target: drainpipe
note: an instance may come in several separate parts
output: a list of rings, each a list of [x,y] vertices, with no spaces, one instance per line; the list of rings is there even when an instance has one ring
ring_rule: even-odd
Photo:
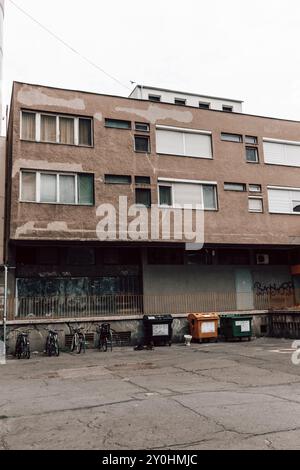
[[[5,366],[6,362],[6,346],[7,326],[7,313],[8,307],[7,309],[8,293],[8,266],[4,264],[4,283],[5,281],[4,288],[4,304],[3,325],[3,351],[4,361],[3,363]]]

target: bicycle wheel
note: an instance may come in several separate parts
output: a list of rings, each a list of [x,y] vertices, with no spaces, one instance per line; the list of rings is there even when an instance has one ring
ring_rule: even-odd
[[[77,344],[77,334],[75,333],[72,339],[71,348],[71,352],[74,352],[76,348]]]
[[[54,352],[56,357],[59,357],[60,353],[59,345],[57,340],[55,340],[54,343]]]
[[[28,344],[26,345],[25,358],[29,360],[31,356],[30,349],[30,345]]]
[[[49,356],[50,356],[49,340],[49,337],[47,337],[45,348],[45,354]]]
[[[79,354],[81,353],[83,345],[82,342],[82,337],[80,336],[81,337],[77,337],[76,348],[76,353]]]
[[[102,336],[101,343],[101,349],[105,352],[107,352],[108,347],[107,342],[107,338],[105,335],[103,338]]]

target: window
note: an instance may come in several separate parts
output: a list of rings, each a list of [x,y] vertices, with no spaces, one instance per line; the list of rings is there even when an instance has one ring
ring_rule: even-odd
[[[148,98],[150,101],[155,102],[160,102],[161,100],[161,96],[157,95],[149,95]]]
[[[186,100],[184,99],[179,98],[175,98],[174,102],[176,105],[185,106],[186,104]]]
[[[135,179],[135,184],[146,185],[150,185],[151,183],[151,178],[147,176],[136,176]]]
[[[156,135],[157,153],[161,154],[181,156],[212,159],[212,144],[211,133],[208,131],[203,131],[191,129],[178,128],[174,128],[167,126],[157,126]]]
[[[217,205],[217,197],[216,188],[215,186],[207,185],[203,185],[203,198],[204,206],[205,210],[216,210],[218,206]]]
[[[259,159],[258,150],[256,147],[246,147],[246,161],[250,163],[259,163]]]
[[[202,109],[210,109],[210,103],[203,102],[199,102],[199,108]]]
[[[269,211],[270,213],[289,214],[297,214],[299,210],[296,210],[300,200],[300,188],[276,187],[268,187]]]
[[[175,207],[173,208],[182,207],[185,205],[190,205],[194,208],[198,206],[202,207],[206,210],[217,210],[218,206],[217,197],[217,189],[216,185],[201,183],[187,183],[183,181],[170,184],[164,183],[159,184],[159,202],[160,206]]]
[[[84,146],[92,146],[92,120],[90,119],[83,118],[79,118],[79,145]]]
[[[271,139],[264,139],[264,155],[265,163],[276,165],[280,165],[300,167],[300,142],[288,141],[275,141]]]
[[[262,198],[249,198],[249,212],[259,212],[259,213],[263,212],[263,202]]]
[[[35,202],[36,200],[36,173],[23,171],[22,174],[21,195],[21,199],[22,201]]]
[[[41,141],[43,142],[47,142],[56,143],[57,141],[57,117],[53,115],[43,115],[42,113],[41,118]]]
[[[92,134],[92,119],[72,116],[67,116],[44,113],[22,111],[21,133],[22,139],[46,143],[51,143],[91,147],[93,143]]]
[[[145,132],[149,132],[150,130],[150,124],[146,123],[144,123],[136,122],[135,125],[135,129],[136,131]]]
[[[160,206],[171,206],[173,205],[172,198],[172,187],[170,186],[159,185],[159,202]]]
[[[224,190],[227,191],[232,191],[245,192],[246,190],[246,185],[241,183],[225,183],[224,186]]]
[[[222,105],[224,106],[222,108],[224,112],[233,112],[233,106]]]
[[[74,143],[74,118],[60,117],[59,122],[60,129],[59,136],[59,142],[63,144],[68,144],[73,145]]]
[[[105,175],[105,183],[108,184],[128,184],[130,185],[132,181],[131,176],[123,175]]]
[[[139,205],[143,205],[147,207],[151,207],[151,191],[150,189],[146,189],[136,188],[135,192],[136,198],[136,204]]]
[[[225,133],[221,133],[221,140],[229,142],[235,142],[239,143],[243,142],[243,138],[242,135],[234,134]]]
[[[131,129],[131,123],[130,121],[114,119],[105,119],[105,126],[109,128],[126,129]]]
[[[90,174],[71,174],[47,172],[29,171],[25,170],[21,172],[21,202],[33,202],[59,204],[90,205],[94,205],[94,177]]]
[[[150,138],[147,136],[135,136],[135,151],[138,152],[149,153],[150,151]]]
[[[298,201],[292,201],[293,207],[293,212],[298,213],[300,213],[300,197]]]
[[[249,192],[257,193],[261,193],[262,191],[262,187],[261,185],[253,184],[249,184]]]
[[[256,145],[258,144],[258,140],[257,137],[253,136],[245,136],[245,143],[247,144]]]
[[[22,121],[21,125],[22,129],[21,135],[23,140],[30,140],[34,141],[36,137],[36,117],[35,113],[26,112],[22,112]]]

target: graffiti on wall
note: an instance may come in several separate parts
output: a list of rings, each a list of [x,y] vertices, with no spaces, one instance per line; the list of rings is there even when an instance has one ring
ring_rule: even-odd
[[[278,285],[275,283],[270,283],[268,284],[257,282],[254,285],[254,290],[257,296],[291,296],[294,294],[294,287],[292,281],[287,281],[289,282],[280,283],[282,284]]]

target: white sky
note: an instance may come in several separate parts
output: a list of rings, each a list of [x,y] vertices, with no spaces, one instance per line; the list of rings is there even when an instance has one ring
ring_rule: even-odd
[[[13,0],[29,13],[79,51],[131,88],[130,80],[149,85],[245,100],[244,112],[300,120],[300,0],[122,0]],[[5,59],[4,66],[5,104],[9,103],[12,80],[112,94],[128,95],[129,91],[114,82],[76,56],[21,13],[6,0],[5,35],[4,47]]]

